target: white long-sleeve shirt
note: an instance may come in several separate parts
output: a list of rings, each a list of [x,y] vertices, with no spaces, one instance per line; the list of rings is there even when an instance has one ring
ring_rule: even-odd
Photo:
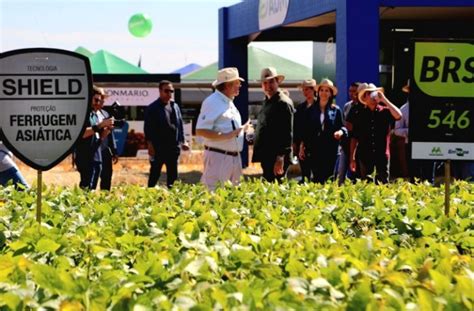
[[[394,134],[398,136],[402,137],[405,139],[405,143],[408,143],[409,127],[409,104],[407,101],[400,109],[402,113],[402,116],[400,120],[396,121],[394,130]]]

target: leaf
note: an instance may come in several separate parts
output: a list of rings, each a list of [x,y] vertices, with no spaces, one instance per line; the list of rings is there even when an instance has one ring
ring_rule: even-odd
[[[80,311],[85,310],[84,306],[79,302],[77,301],[64,301],[60,303],[59,310],[62,311]]]
[[[434,234],[438,232],[439,230],[437,226],[433,222],[429,221],[422,221],[422,232],[424,236],[429,236]]]
[[[36,245],[36,250],[39,252],[46,252],[55,253],[61,246],[61,245],[51,240],[46,238],[43,238],[39,240]]]
[[[8,307],[4,310],[21,310],[25,308],[20,307],[22,306],[22,299],[16,295],[12,293],[0,293],[0,309],[4,309],[4,308],[1,307]]]
[[[419,306],[419,310],[422,311],[430,311],[435,310],[435,303],[432,296],[429,291],[420,288],[418,289],[417,290],[417,299]]]
[[[83,290],[80,286],[80,284],[76,283],[72,277],[66,272],[60,272],[50,266],[39,264],[35,264],[37,265],[32,265],[30,269],[33,275],[33,280],[40,286],[54,293],[69,295],[80,294]]]
[[[439,294],[449,293],[453,286],[449,278],[437,271],[433,269],[432,268],[429,272],[430,276],[434,283],[434,287],[436,291]]]
[[[28,246],[25,242],[18,240],[19,241],[15,241],[9,244],[8,243],[9,248],[13,250],[13,251],[17,251],[24,248]]]
[[[366,308],[372,299],[373,295],[370,288],[370,283],[368,280],[364,280],[358,287],[355,293],[351,298],[348,304],[347,310],[351,311],[366,310]]]

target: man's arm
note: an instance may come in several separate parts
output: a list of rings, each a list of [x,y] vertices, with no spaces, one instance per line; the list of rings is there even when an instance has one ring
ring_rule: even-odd
[[[207,129],[196,129],[196,135],[201,136],[208,139],[218,141],[231,139],[239,135],[243,128],[244,127],[240,127],[230,132],[225,133]]]
[[[402,113],[399,108],[394,105],[382,92],[379,92],[379,94],[381,101],[389,110],[392,116],[395,120],[400,120],[402,116]]]

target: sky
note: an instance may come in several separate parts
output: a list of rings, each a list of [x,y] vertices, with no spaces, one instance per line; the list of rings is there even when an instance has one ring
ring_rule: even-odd
[[[58,48],[72,51],[81,46],[92,52],[104,49],[136,65],[140,57],[142,58],[142,68],[151,73],[169,73],[190,63],[196,63],[202,66],[218,61],[218,9],[225,6],[230,6],[242,1],[239,0],[0,0],[0,50],[3,52],[16,49],[38,47]],[[294,43],[262,43],[252,45],[283,56],[310,67],[312,66],[312,57],[311,42]],[[134,37],[128,30],[128,20],[136,13],[148,14],[153,22],[152,32],[145,38]]]

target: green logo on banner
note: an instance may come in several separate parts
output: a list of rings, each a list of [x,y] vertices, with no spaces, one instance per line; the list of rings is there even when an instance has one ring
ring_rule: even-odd
[[[474,45],[467,43],[445,42],[415,42],[415,78],[417,86],[425,93],[430,96],[437,97],[474,97]]]

